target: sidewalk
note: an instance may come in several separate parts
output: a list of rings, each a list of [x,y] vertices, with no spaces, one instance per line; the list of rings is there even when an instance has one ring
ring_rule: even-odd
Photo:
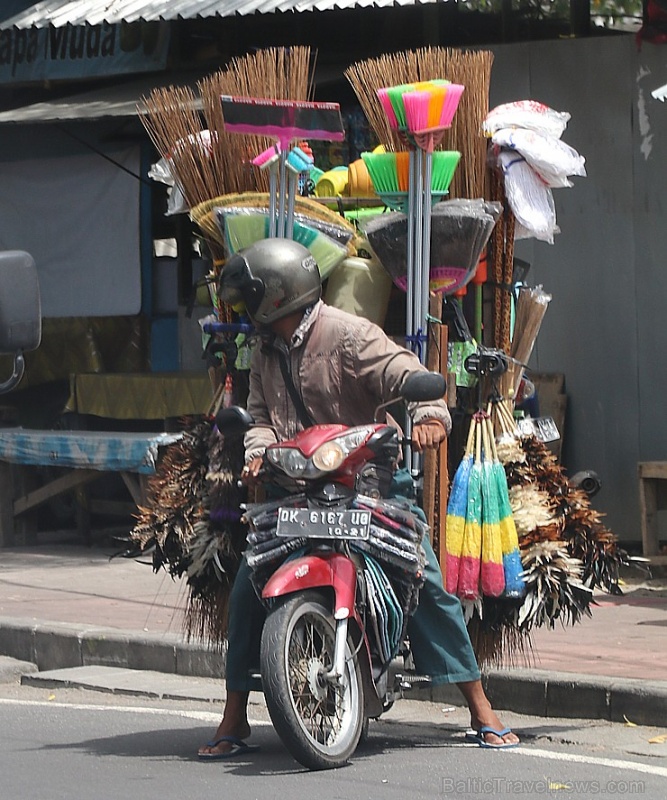
[[[63,543],[53,545],[0,550],[0,654],[36,664],[40,671],[94,665],[146,670],[218,679],[224,670],[224,654],[211,652],[202,644],[185,642],[181,630],[186,596],[183,583],[173,581],[166,573],[153,574],[151,565],[121,558],[110,559],[113,548],[85,548]],[[593,616],[574,627],[538,631],[534,638],[534,666],[489,670],[485,675],[486,690],[497,707],[528,714],[624,720],[650,725],[665,724],[667,710],[667,579],[647,580],[638,575],[627,577],[626,592],[621,598],[597,592]],[[451,686],[421,691],[423,699],[456,702],[461,698]]]

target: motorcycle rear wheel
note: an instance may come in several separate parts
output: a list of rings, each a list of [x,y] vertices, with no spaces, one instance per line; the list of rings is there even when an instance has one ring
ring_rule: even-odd
[[[296,760],[308,769],[317,770],[336,768],[346,763],[357,747],[364,725],[364,699],[360,669],[349,638],[346,647],[346,662],[344,679],[337,685],[323,677],[333,664],[335,622],[318,592],[306,592],[292,596],[269,614],[264,626],[261,643],[261,673],[266,702],[273,725],[287,748]]]

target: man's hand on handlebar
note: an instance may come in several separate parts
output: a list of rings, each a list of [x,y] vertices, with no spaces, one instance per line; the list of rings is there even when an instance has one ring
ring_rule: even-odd
[[[263,457],[260,456],[252,460],[242,468],[241,479],[244,485],[249,486],[255,486],[258,482],[258,477],[263,466]]]
[[[430,419],[414,425],[412,431],[412,445],[415,451],[421,452],[427,449],[436,449],[447,436],[447,432],[444,425],[441,421],[434,419]]]

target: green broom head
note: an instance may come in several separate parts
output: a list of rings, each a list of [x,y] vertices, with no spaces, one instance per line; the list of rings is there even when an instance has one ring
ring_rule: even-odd
[[[400,84],[392,87],[387,87],[386,94],[393,110],[397,125],[399,130],[407,130],[407,121],[405,107],[403,99],[403,95],[407,92],[414,91],[415,84]]]
[[[461,158],[461,153],[458,151],[435,151],[432,155],[432,163],[431,190],[434,195],[443,195],[448,193],[449,187]]]
[[[390,208],[402,210],[406,207],[409,179],[409,156],[408,152],[386,153],[367,153],[361,153],[362,160],[366,166],[375,191]]]
[[[363,161],[368,170],[375,192],[379,195],[400,192],[396,155],[395,153],[376,153],[364,152],[361,155]]]

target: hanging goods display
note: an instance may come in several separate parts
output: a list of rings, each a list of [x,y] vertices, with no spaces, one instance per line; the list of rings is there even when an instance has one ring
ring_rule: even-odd
[[[521,598],[525,593],[517,533],[510,508],[507,482],[503,468],[498,459],[489,414],[480,412],[471,419],[465,452],[453,479],[446,519],[446,556],[444,568],[446,590],[464,600],[477,601],[483,598]]]

